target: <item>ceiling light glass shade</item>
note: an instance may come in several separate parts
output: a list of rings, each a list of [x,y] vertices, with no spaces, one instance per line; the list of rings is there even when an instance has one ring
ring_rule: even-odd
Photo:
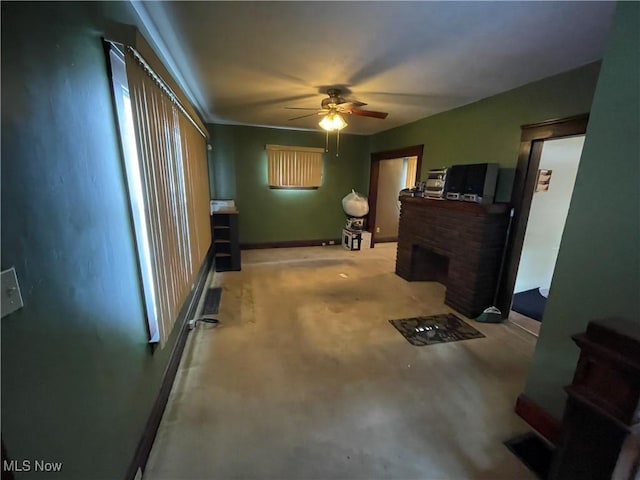
[[[324,117],[319,123],[320,127],[328,131],[340,130],[344,128],[348,125],[339,113],[331,112]]]

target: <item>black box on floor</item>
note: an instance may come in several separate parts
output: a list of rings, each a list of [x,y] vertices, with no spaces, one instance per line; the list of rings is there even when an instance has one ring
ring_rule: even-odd
[[[342,234],[342,243],[345,248],[353,251],[361,249],[362,235],[362,231],[356,231],[347,229],[343,229]]]

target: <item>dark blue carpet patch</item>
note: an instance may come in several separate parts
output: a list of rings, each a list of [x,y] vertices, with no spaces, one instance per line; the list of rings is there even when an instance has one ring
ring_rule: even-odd
[[[514,295],[511,309],[514,311],[538,321],[542,321],[547,298],[541,294],[538,288],[533,289],[518,293]]]

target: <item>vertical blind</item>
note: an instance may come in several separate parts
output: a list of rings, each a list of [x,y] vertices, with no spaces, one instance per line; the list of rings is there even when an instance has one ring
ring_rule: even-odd
[[[154,341],[158,341],[163,346],[171,332],[180,310],[192,287],[210,245],[208,173],[205,136],[186,113],[172,93],[134,50],[127,47],[125,54],[126,71],[137,150],[137,159],[140,176],[152,277],[151,284],[152,292],[144,292],[154,298],[153,312],[147,312]]]
[[[268,169],[268,183],[271,188],[316,188],[321,186],[322,182],[322,160],[324,149],[320,148],[292,146],[272,145],[267,145]]]
[[[406,169],[405,184],[403,188],[410,188],[414,186],[416,182],[417,168],[417,157],[405,157],[404,160],[405,167]]]

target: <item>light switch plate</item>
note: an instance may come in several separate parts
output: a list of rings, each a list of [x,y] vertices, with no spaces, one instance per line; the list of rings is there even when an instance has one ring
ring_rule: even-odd
[[[12,267],[9,269],[1,272],[1,285],[0,289],[1,309],[1,318],[23,307],[23,303],[15,269],[16,268]]]

